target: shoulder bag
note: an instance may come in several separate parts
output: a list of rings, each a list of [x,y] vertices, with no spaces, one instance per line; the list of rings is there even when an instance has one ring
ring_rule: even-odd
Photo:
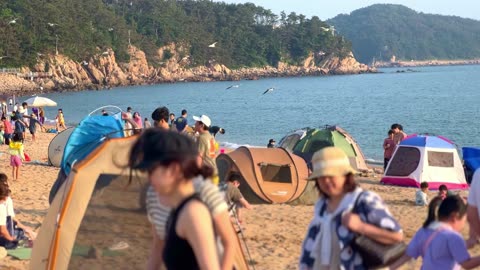
[[[369,269],[374,269],[386,267],[390,265],[400,258],[405,252],[407,245],[403,242],[392,244],[386,244],[380,243],[364,235],[356,235],[352,243],[352,248],[360,254],[363,260],[363,265]],[[363,192],[357,196],[355,201],[353,211],[351,212],[358,214],[357,209],[360,196],[362,196]]]

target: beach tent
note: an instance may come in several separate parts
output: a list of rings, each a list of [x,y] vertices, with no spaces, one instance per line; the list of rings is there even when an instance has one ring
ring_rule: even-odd
[[[314,128],[316,129],[308,129],[305,135],[297,142],[293,148],[293,153],[303,158],[309,164],[314,153],[324,147],[333,146],[341,148],[347,155],[353,168],[359,171],[363,171],[368,170],[363,153],[357,143],[351,135],[341,128],[337,126],[327,126],[322,129]]]
[[[318,194],[306,180],[308,176],[308,170],[305,161],[301,158],[282,148],[250,148],[242,146],[231,152],[219,155],[216,160],[219,173],[220,181],[227,181],[233,173],[241,176],[239,189],[244,197],[251,203],[285,203],[292,202],[301,198],[300,200],[306,200],[302,196],[308,194],[308,191],[315,193],[315,199],[318,199]],[[313,203],[313,201],[305,202],[306,203]]]
[[[444,184],[450,189],[467,189],[468,185],[465,178],[464,170],[455,145],[447,139],[440,136],[431,136],[415,135],[406,138],[398,145],[387,167],[384,175],[381,180],[382,183],[403,186],[420,187],[420,182],[427,182],[430,189],[437,189],[440,185]]]
[[[473,174],[479,167],[480,169],[480,148],[474,147],[463,147],[462,150],[462,154],[464,162],[465,168],[465,173],[467,181],[470,185],[473,175]]]
[[[60,166],[60,170],[56,180],[52,186],[49,197],[49,202],[51,203],[57,191],[66,179],[74,163],[85,158],[88,155],[108,138],[119,138],[124,136],[123,125],[119,114],[105,116],[99,115],[92,115],[92,113],[84,118],[77,127],[75,127],[69,136],[64,148],[63,149],[63,154]]]
[[[74,129],[75,128],[71,127],[69,128],[64,130],[56,135],[50,142],[48,148],[48,160],[49,164],[56,167],[60,167],[65,147],[70,136]]]
[[[137,136],[123,138],[107,138],[92,152],[88,156],[74,164],[71,171],[66,180],[58,190],[47,212],[34,244],[30,264],[30,269],[35,270],[43,269],[54,270],[77,269],[145,269],[150,252],[152,240],[151,226],[144,211],[141,211],[141,193],[147,182],[146,177],[136,171],[132,172],[132,178],[130,182],[130,170],[127,166],[129,152]],[[237,241],[235,263],[236,269],[248,269],[240,244]],[[115,246],[125,248],[120,250],[115,250]]]
[[[62,158],[61,166],[64,171],[68,175],[72,166],[75,161],[80,160],[84,158],[101,144],[107,137],[112,138],[124,137],[123,128],[123,123],[118,114],[116,115],[110,115],[106,116],[98,115],[90,115],[84,118],[80,123],[73,131],[69,137],[64,150],[64,154]]]

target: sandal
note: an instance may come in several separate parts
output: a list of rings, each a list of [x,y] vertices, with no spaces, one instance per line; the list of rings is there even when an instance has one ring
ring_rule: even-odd
[[[123,241],[121,241],[119,242],[115,244],[114,244],[108,248],[109,250],[113,251],[117,250],[121,250],[129,248],[129,244]]]

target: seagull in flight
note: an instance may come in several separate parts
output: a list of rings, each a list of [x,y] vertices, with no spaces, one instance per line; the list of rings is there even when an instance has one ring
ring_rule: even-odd
[[[217,43],[219,42],[215,42],[211,44],[207,47],[214,48],[216,47],[216,43]]]
[[[225,90],[227,90],[233,88],[237,88],[241,85],[235,84],[237,85],[232,85],[227,87]]]
[[[48,22],[50,23],[46,23],[51,27],[56,26],[59,24],[52,23]]]
[[[262,95],[264,95],[270,92],[273,92],[275,88],[274,87],[270,87],[272,88],[269,88],[265,91],[264,91]]]
[[[18,19],[19,18],[16,18],[10,21],[9,20],[9,24],[15,24]]]

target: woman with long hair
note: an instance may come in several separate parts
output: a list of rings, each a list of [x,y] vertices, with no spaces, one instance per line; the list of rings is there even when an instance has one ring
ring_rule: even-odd
[[[394,244],[403,240],[403,234],[399,224],[391,214],[382,200],[377,194],[363,189],[357,186],[354,176],[355,170],[351,167],[348,157],[339,147],[327,147],[315,153],[312,159],[313,171],[308,179],[315,182],[321,196],[315,205],[314,216],[307,232],[300,258],[300,269],[367,269],[361,254],[353,244],[355,235],[363,235],[377,242],[384,244]]]
[[[188,137],[179,133],[153,128],[145,130],[134,145],[130,153],[129,164],[132,169],[137,169],[146,172],[152,188],[161,200],[162,204],[173,209],[167,222],[162,249],[158,249],[164,254],[152,254],[151,256],[163,257],[163,262],[167,269],[221,269],[216,248],[212,216],[207,206],[201,199],[195,188],[193,180],[198,177],[207,178],[211,177],[213,172],[212,168],[203,165],[194,142]],[[149,263],[149,267],[153,268]]]

